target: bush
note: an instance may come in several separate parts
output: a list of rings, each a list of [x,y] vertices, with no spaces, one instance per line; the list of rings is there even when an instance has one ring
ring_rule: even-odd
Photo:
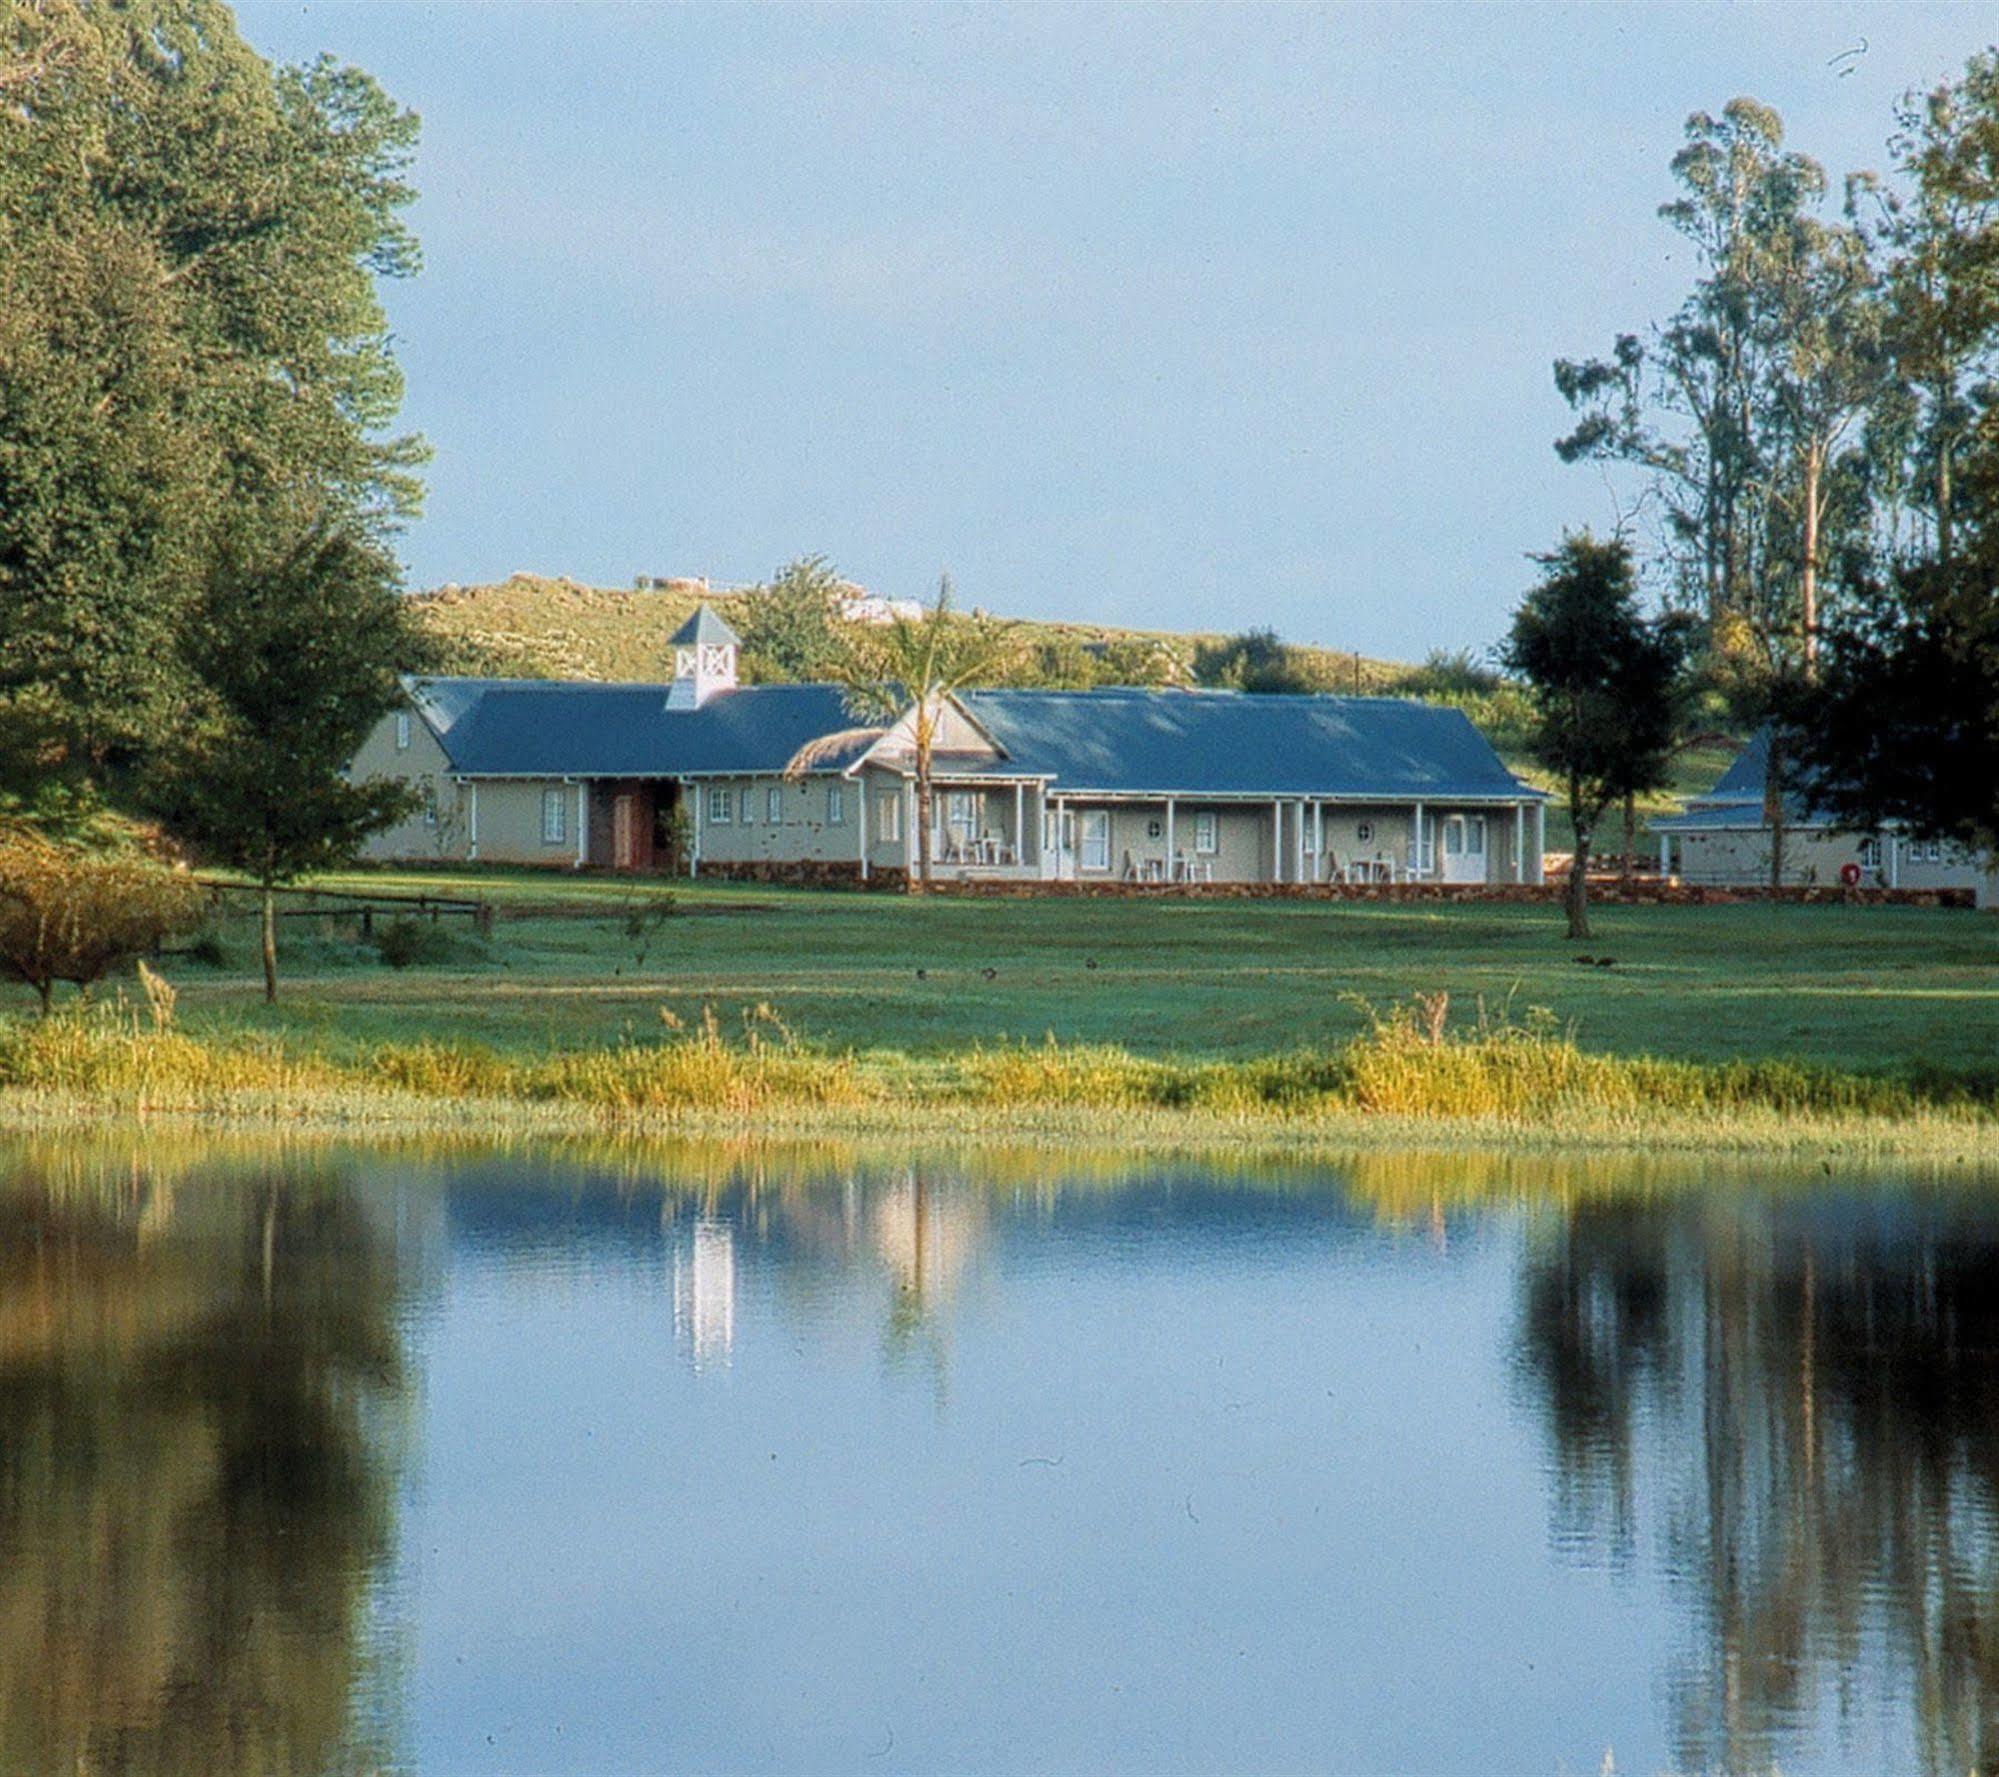
[[[17,826],[0,834],[0,970],[36,989],[45,1015],[50,1009],[55,983],[66,980],[84,992],[118,966],[155,950],[167,938],[193,929],[205,914],[207,894],[189,875],[132,851],[101,851],[53,841]]]
[[[391,968],[399,970],[415,966],[436,966],[452,961],[458,952],[458,946],[436,921],[401,917],[385,923],[376,930],[373,941],[380,959]]]

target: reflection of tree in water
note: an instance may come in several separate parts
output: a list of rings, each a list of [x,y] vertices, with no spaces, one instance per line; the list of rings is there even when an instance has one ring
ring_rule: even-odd
[[[11,1770],[290,1772],[375,1765],[383,1748],[358,1745],[354,1717],[365,1666],[367,1614],[389,1548],[392,1474],[386,1454],[399,1379],[395,1259],[349,1194],[328,1180],[291,1176],[147,1195],[126,1188],[56,1189],[17,1179],[0,1194],[0,1767]]]
[[[1522,1367],[1550,1429],[1556,1539],[1586,1558],[1625,1563],[1646,1527],[1677,1582],[1699,1602],[1694,1638],[1671,1682],[1679,1760],[1691,1769],[1767,1769],[1782,1756],[1788,1726],[1869,1708],[1884,1685],[1907,1697],[1914,1756],[1936,1772],[1999,1769],[1999,1221],[1892,1198],[1865,1216],[1842,1203],[1704,1214],[1690,1208],[1602,1205],[1571,1210],[1554,1239],[1530,1258],[1523,1286]]]

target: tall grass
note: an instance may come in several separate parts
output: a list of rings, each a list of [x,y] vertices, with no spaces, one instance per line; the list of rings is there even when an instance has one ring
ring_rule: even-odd
[[[334,1091],[353,1096],[569,1107],[619,1118],[833,1109],[890,1117],[930,1109],[1013,1112],[1193,1112],[1209,1118],[1300,1124],[1335,1117],[1532,1125],[1745,1118],[1856,1121],[1941,1117],[1971,1126],[1999,1123],[1999,1072],[1864,1074],[1781,1060],[1702,1063],[1590,1053],[1545,1013],[1478,1012],[1454,1028],[1441,993],[1370,1017],[1365,1031],[1347,1043],[1237,1061],[1140,1057],[1118,1046],[1045,1043],[974,1049],[923,1068],[900,1056],[835,1054],[800,1044],[766,1007],[753,1008],[731,1032],[709,1011],[689,1025],[666,1013],[656,1038],[522,1059],[464,1043],[385,1044],[351,1060],[270,1039],[197,1040],[117,1005],[43,1020],[0,1020],[0,1089],[89,1098],[106,1105],[227,1109],[232,1100]]]

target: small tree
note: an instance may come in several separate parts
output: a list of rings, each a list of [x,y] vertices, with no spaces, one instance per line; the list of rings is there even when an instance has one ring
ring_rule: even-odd
[[[1672,749],[1686,642],[1683,626],[1669,618],[1650,622],[1640,612],[1630,554],[1623,541],[1599,542],[1586,532],[1566,538],[1557,553],[1539,558],[1547,572],[1518,609],[1500,655],[1503,665],[1529,683],[1536,707],[1529,743],[1534,757],[1562,781],[1576,837],[1564,898],[1570,940],[1590,937],[1586,878],[1594,830],[1607,807],[1665,783]]]
[[[979,614],[963,617],[952,610],[952,584],[948,573],[941,578],[936,603],[918,620],[899,618],[887,625],[858,627],[849,636],[834,676],[845,687],[848,710],[860,721],[887,727],[907,717],[917,796],[918,870],[909,887],[920,893],[930,885],[932,857],[932,761],[947,701],[959,691],[992,678],[1004,668],[1019,645],[1016,628]]]
[[[251,875],[261,890],[262,957],[267,1001],[276,998],[275,887],[309,871],[349,862],[363,840],[412,808],[411,792],[387,781],[351,783],[344,769],[372,725],[393,707],[399,693],[396,668],[409,656],[410,630],[391,562],[349,531],[312,528],[274,554],[231,554],[205,587],[186,648],[204,701],[172,755],[163,787],[163,810],[173,827],[216,858]]]
[[[821,555],[798,558],[781,569],[768,586],[744,598],[737,617],[743,661],[752,678],[761,681],[807,682],[827,680],[836,670],[842,653],[841,601],[854,590]]]
[[[55,842],[22,825],[11,825],[0,833],[0,969],[37,990],[44,1017],[50,1012],[55,983],[67,980],[84,992],[116,968],[148,953],[170,936],[192,929],[202,919],[206,896],[189,876],[134,851],[107,851]]]

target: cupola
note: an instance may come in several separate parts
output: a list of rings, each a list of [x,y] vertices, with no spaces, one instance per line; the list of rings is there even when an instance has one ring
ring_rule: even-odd
[[[704,603],[671,638],[674,655],[674,674],[665,706],[670,711],[698,709],[715,693],[736,687],[739,638],[729,626]]]

